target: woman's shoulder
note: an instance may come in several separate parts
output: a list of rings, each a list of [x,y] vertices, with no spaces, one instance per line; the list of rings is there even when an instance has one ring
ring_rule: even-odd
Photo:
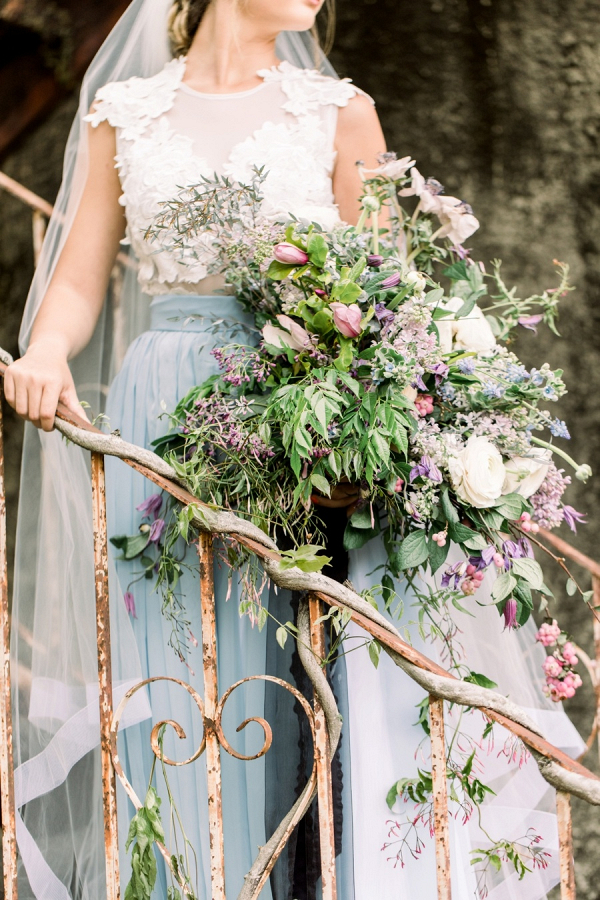
[[[112,126],[123,130],[124,137],[129,138],[135,137],[142,133],[151,120],[162,115],[170,109],[174,101],[176,92],[182,80],[185,70],[185,58],[181,57],[168,62],[159,72],[147,77],[133,76],[126,80],[110,82],[100,88],[97,92],[89,114],[84,119],[96,128],[100,123],[106,121]]]
[[[261,70],[258,74],[267,82],[279,82],[288,100],[284,103],[284,109],[294,115],[299,116],[317,112],[321,106],[347,107],[356,96],[365,99],[374,107],[373,99],[354,84],[350,78],[339,79],[322,73],[315,69],[303,69],[284,61],[279,65],[270,69]]]

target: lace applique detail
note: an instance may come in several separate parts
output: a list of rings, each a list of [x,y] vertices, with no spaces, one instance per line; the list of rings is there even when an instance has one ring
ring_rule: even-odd
[[[330,106],[345,107],[351,99],[358,95],[366,96],[374,106],[375,104],[371,97],[353,84],[350,78],[338,79],[324,75],[316,70],[297,68],[285,60],[277,67],[261,70],[257,73],[267,82],[279,81],[288,99],[283,108],[295,116],[303,116],[316,111],[322,106]]]
[[[173,252],[174,231],[167,228],[149,242],[144,235],[166,203],[187,186],[198,185],[214,173],[192,137],[177,130],[168,118],[185,74],[185,57],[169,62],[162,71],[151,77],[111,83],[98,90],[94,109],[86,118],[94,127],[107,120],[116,130],[116,162],[123,192],[120,201],[126,212],[128,242],[139,260],[138,277],[143,290],[150,294],[195,292],[195,285],[209,274],[214,255],[210,235],[197,235],[192,247]],[[333,193],[332,178],[336,155],[334,148],[335,118],[337,110],[360,92],[348,79],[339,80],[283,63],[277,67],[257,73],[267,82],[278,82],[277,105],[286,112],[285,122],[270,121],[268,107],[249,136],[233,146],[221,172],[234,180],[249,183],[255,167],[264,167],[267,176],[262,187],[265,214],[275,219],[293,216],[317,222],[329,230],[340,220]]]
[[[122,136],[125,140],[133,140],[142,135],[151,122],[165,113],[172,107],[176,92],[184,76],[186,60],[184,56],[169,62],[159,73],[147,78],[143,78],[135,76],[125,81],[109,83],[99,89],[96,95],[93,111],[85,117],[84,121],[89,121],[94,128],[104,121],[108,121],[110,125],[121,130]]]
[[[295,125],[266,123],[251,136],[233,148],[228,162],[224,168],[224,173],[233,179],[247,183],[252,177],[253,168],[258,165],[264,166],[267,176],[262,186],[263,210],[267,216],[275,218],[292,212],[297,217],[319,222],[324,228],[333,227],[339,217],[332,190],[331,177],[335,160],[335,151],[326,145],[319,117],[315,115],[301,117]]]

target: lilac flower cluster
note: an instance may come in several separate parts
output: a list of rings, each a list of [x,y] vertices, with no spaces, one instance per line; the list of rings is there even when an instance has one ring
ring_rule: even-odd
[[[565,518],[565,511],[562,504],[562,497],[571,480],[570,476],[564,475],[564,470],[559,470],[552,461],[548,467],[546,476],[538,491],[531,496],[530,501],[533,507],[533,518],[540,526],[550,529],[558,527]]]
[[[260,383],[265,382],[274,364],[254,349],[243,345],[232,345],[225,347],[215,347],[211,352],[222,371],[221,379],[236,388],[253,381]]]
[[[194,410],[186,416],[186,425],[184,430],[197,444],[208,445],[207,453],[214,456],[219,449],[239,454],[241,458],[252,459],[258,462],[274,457],[274,451],[257,434],[246,427],[243,420],[247,417],[251,406],[251,401],[244,397],[235,400],[216,393],[208,398],[203,398],[196,401]]]

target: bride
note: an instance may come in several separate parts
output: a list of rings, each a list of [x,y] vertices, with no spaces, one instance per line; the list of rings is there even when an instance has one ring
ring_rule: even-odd
[[[83,399],[128,440],[145,447],[168,429],[160,415],[216,369],[212,347],[252,323],[220,281],[208,273],[212,248],[200,238],[186,265],[143,238],[165,201],[216,173],[247,183],[255,166],[265,167],[264,198],[270,215],[290,214],[329,226],[358,220],[361,188],[357,159],[372,167],[386,147],[372,100],[348,80],[338,80],[310,35],[325,0],[134,0],[89,68],[65,160],[65,177],[23,321],[20,358],[6,372],[7,401],[29,422],[24,456],[13,613],[13,658],[20,689],[15,715],[15,783],[22,898],[95,900],[105,894],[99,757],[89,473],[84,453],[51,433],[58,401],[81,416]],[[338,894],[342,899],[437,897],[431,839],[418,860],[409,841],[400,865],[395,837],[404,813],[385,804],[391,784],[423,767],[420,726],[414,726],[422,693],[384,659],[376,671],[361,650],[336,661],[331,674],[345,722],[335,773]],[[301,788],[308,759],[293,706],[255,682],[232,695],[224,725],[228,734],[245,718],[264,714],[274,727],[275,741],[268,757],[245,764],[222,754],[227,896],[237,896],[252,861]],[[111,614],[115,703],[136,682],[153,675],[171,675],[202,691],[198,585],[190,571],[183,574],[177,589],[189,620],[188,651],[177,657],[151,581],[140,579],[131,587],[132,565],[116,557],[111,562]],[[557,850],[553,796],[533,764],[520,765],[501,754],[506,735],[495,734],[496,746],[485,755],[485,781],[494,787],[485,835],[474,821],[451,820],[454,897],[475,897],[476,879],[468,856],[473,848],[489,846],[489,833],[516,842],[534,828],[550,851]],[[500,633],[497,618],[460,623],[470,667],[493,676],[502,690],[524,706],[554,742],[576,754],[581,744],[569,721],[540,693],[539,660],[529,628],[518,634]],[[188,737],[177,748],[167,736],[164,752],[181,760],[200,744],[202,725],[186,691],[159,681],[129,704],[122,723],[120,757],[138,795],[143,795],[151,774],[150,731],[154,722],[168,718],[180,723]],[[292,682],[299,677],[295,655],[277,647],[268,627],[260,632],[238,614],[239,584],[227,602],[227,572],[215,567],[220,692],[248,675],[268,672]],[[199,900],[211,897],[206,778],[202,760],[171,772],[170,789],[192,848],[190,870]],[[163,522],[164,502],[144,479],[116,460],[107,461],[109,534],[133,534],[141,522]],[[310,819],[291,840],[262,895],[279,900],[316,896],[320,888]],[[542,898],[557,880],[556,852],[550,865],[521,881],[505,868],[488,882],[490,899]],[[350,555],[349,574],[359,591],[375,581],[382,549],[374,542]],[[293,597],[272,592],[264,601],[282,622],[293,617]],[[124,795],[119,798],[122,884],[130,868],[123,851],[131,810]],[[129,257],[119,295],[108,288],[120,245]],[[236,749],[251,756],[261,745],[250,727],[237,738]],[[168,874],[159,867],[158,895],[167,898]],[[168,790],[160,781],[164,820],[168,821]],[[352,501],[352,495],[337,498],[339,508]]]

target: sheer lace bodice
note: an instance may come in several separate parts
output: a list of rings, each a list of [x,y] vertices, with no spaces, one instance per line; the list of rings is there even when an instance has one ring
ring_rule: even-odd
[[[148,227],[161,209],[161,203],[175,197],[182,189],[216,173],[247,183],[251,180],[254,167],[265,167],[267,174],[263,187],[265,214],[274,217],[290,213],[331,227],[339,218],[332,190],[337,112],[360,91],[348,79],[338,80],[313,71],[297,68],[286,62],[258,73],[263,82],[249,91],[226,94],[202,94],[184,84],[185,57],[170,61],[157,76],[110,83],[98,91],[94,107],[87,119],[94,127],[105,120],[115,127],[117,136],[117,165],[123,190],[120,202],[126,208],[127,238],[140,262],[139,279],[143,290],[151,294],[195,292],[198,283],[206,277],[211,259],[210,236],[200,236],[184,263],[172,253],[157,251],[157,244],[143,239]],[[168,232],[163,237],[166,246],[170,245]]]

